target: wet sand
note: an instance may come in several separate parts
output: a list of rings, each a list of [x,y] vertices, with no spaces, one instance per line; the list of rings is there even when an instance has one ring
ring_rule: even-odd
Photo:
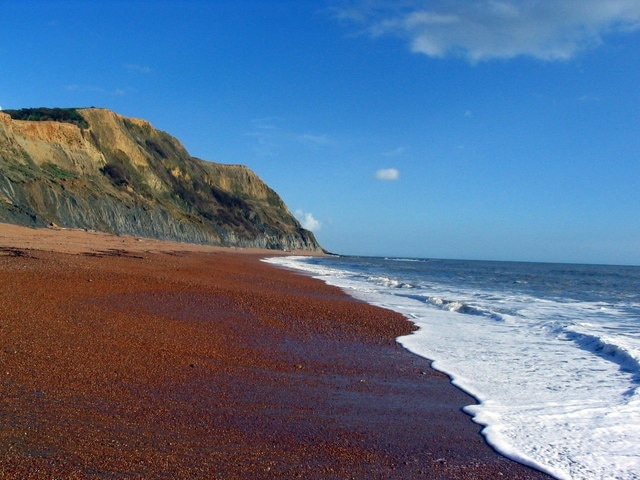
[[[0,478],[33,479],[349,479],[540,479],[549,477],[502,457],[485,444],[478,427],[460,409],[474,400],[451,385],[447,377],[431,369],[428,361],[405,351],[394,339],[411,331],[414,326],[399,314],[358,302],[322,282],[260,262],[269,252],[214,248],[68,230],[33,230],[0,223]]]

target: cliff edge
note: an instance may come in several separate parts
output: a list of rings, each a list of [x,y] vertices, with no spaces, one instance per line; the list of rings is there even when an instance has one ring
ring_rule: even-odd
[[[148,121],[124,117],[105,109],[90,108],[86,109],[31,109],[0,111],[0,222],[39,227],[53,225],[170,240],[225,246],[314,251],[322,250],[312,233],[302,228],[278,195],[246,166],[218,164],[191,157],[179,141],[165,132],[156,130]],[[42,111],[54,114],[42,117]]]

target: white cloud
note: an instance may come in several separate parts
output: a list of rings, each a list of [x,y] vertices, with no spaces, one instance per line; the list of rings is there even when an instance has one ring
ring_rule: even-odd
[[[614,32],[630,32],[640,29],[640,0],[435,0],[428,2],[413,0],[401,2],[386,0],[374,2],[370,0],[358,0],[338,13],[338,18],[362,24],[372,36],[393,35],[406,39],[412,51],[434,57],[462,56],[473,63],[496,58],[507,59],[523,55],[545,60],[561,60],[570,58],[580,51],[599,45],[604,35]]]
[[[314,232],[320,230],[321,226],[321,222],[313,217],[312,213],[301,211],[303,210],[296,210],[296,216],[304,229]]]
[[[399,179],[401,173],[397,169],[393,168],[389,168],[387,169],[380,169],[376,171],[375,175],[376,179],[386,181],[394,181]]]

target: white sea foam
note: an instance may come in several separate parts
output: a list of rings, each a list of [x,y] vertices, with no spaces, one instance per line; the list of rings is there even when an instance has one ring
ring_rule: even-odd
[[[418,325],[418,332],[398,339],[407,349],[434,361],[434,367],[450,375],[454,384],[476,397],[479,403],[465,408],[475,422],[484,425],[483,433],[490,444],[504,455],[548,473],[560,479],[583,480],[605,479],[626,480],[640,479],[640,331],[635,317],[616,305],[600,301],[578,301],[567,298],[541,297],[515,290],[496,290],[452,283],[420,282],[396,272],[386,274],[365,272],[366,268],[341,268],[320,262],[311,264],[302,258],[287,257],[270,260],[279,265],[306,271],[328,283],[339,286],[356,298],[403,313]],[[625,320],[630,327],[619,327]]]
[[[386,257],[385,260],[400,262],[424,262],[427,261],[423,259],[407,258],[402,258]]]

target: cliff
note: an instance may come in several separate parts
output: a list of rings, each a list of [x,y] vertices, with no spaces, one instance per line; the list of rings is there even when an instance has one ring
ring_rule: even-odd
[[[247,167],[208,162],[190,156],[178,140],[164,132],[157,130],[147,121],[123,117],[106,109],[63,109],[72,114],[57,120],[44,120],[40,117],[25,119],[24,111],[0,112],[0,222],[39,227],[51,225],[89,229],[111,233],[216,245],[286,250],[299,249],[313,251],[321,250],[312,233],[302,228],[278,195]]]

